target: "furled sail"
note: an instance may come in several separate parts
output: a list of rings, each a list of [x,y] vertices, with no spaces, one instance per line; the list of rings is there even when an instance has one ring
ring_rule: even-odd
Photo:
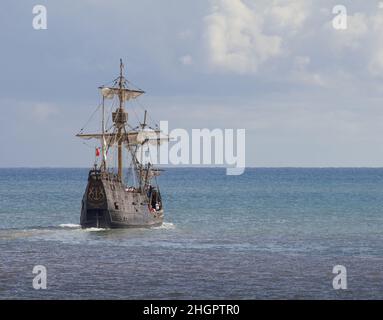
[[[160,143],[164,141],[169,141],[169,137],[161,132],[160,130],[152,130],[148,129],[150,130],[143,130],[138,132],[136,139],[136,141],[140,144],[147,142],[154,145],[158,143]]]
[[[103,135],[102,133],[90,134],[77,134],[76,136],[83,139],[87,140],[94,139],[100,139],[102,144],[104,138],[107,145],[110,146],[114,145],[121,141],[124,144],[128,146],[136,145],[140,145],[145,143],[156,144],[161,143],[165,141],[169,141],[169,137],[161,132],[160,130],[154,130],[150,131],[130,131],[126,133],[119,135],[116,133],[106,133]]]
[[[105,99],[113,99],[115,95],[117,96],[121,95],[123,101],[127,101],[131,99],[134,99],[146,92],[139,90],[134,90],[123,88],[122,89],[118,88],[100,87],[101,93]]]

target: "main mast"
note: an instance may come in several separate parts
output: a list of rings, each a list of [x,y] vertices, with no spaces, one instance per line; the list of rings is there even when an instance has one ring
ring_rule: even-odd
[[[123,179],[123,148],[125,144],[139,145],[142,142],[137,142],[137,138],[139,133],[138,131],[126,131],[126,126],[128,115],[125,109],[125,101],[127,100],[134,99],[146,92],[139,89],[136,90],[127,88],[127,82],[124,76],[124,66],[120,58],[120,72],[119,77],[115,79],[113,87],[107,87],[103,86],[99,87],[102,95],[102,133],[82,133],[83,128],[76,136],[87,140],[92,138],[101,139],[103,158],[101,166],[102,169],[106,170],[106,155],[110,146],[117,145],[117,149],[118,153],[117,157],[118,165],[118,170],[117,175],[121,182]],[[107,133],[105,129],[105,99],[113,99],[117,94],[119,101],[119,105],[112,114],[112,120],[114,124],[114,128],[113,133]],[[145,114],[144,127],[146,126],[146,116]]]
[[[118,85],[119,85],[119,90],[118,94],[119,98],[119,107],[116,111],[114,117],[114,121],[116,125],[117,130],[118,144],[118,177],[122,182],[123,176],[123,150],[122,146],[123,142],[123,131],[125,131],[125,124],[127,121],[127,115],[125,111],[124,104],[124,87],[125,79],[123,75],[123,67],[122,59],[120,59],[120,73]]]

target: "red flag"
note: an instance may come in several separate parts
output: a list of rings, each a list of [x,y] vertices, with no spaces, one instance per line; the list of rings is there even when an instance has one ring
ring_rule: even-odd
[[[96,157],[100,156],[100,149],[98,148],[96,148]]]

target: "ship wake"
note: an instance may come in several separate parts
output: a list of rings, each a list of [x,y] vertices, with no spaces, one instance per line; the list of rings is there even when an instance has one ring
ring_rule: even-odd
[[[167,230],[171,229],[175,229],[175,225],[173,223],[167,222],[163,222],[161,226],[151,228],[154,229],[167,229]]]

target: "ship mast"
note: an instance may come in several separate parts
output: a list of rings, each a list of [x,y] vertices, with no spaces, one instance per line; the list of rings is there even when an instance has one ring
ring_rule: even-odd
[[[144,116],[144,120],[142,124],[140,125],[141,127],[141,131],[143,131],[146,127],[146,126],[147,110],[145,110]],[[141,150],[140,161],[142,164],[143,160],[143,144],[140,149],[141,149],[140,152]]]
[[[140,158],[139,175],[140,173],[139,186],[140,190],[142,190],[142,180],[143,162],[143,149],[144,145],[142,144],[140,147]],[[146,127],[147,111],[146,109],[144,115],[144,120],[142,124],[140,124],[141,129],[141,133]]]
[[[102,166],[101,166],[103,170],[106,170],[106,156],[105,133],[105,98],[103,95],[102,102]]]
[[[147,113],[145,109],[144,120],[137,129],[141,127],[141,130],[127,130],[126,125],[129,116],[125,110],[125,101],[136,98],[145,93],[145,92],[139,89],[131,89],[127,87],[127,81],[124,75],[124,66],[121,58],[120,60],[120,74],[114,81],[112,87],[100,86],[102,97],[102,128],[101,133],[82,133],[83,128],[76,136],[86,140],[93,139],[101,139],[103,159],[100,167],[104,170],[107,170],[106,155],[110,146],[117,146],[117,163],[118,161],[117,176],[122,183],[123,179],[123,148],[127,147],[133,157],[135,169],[139,169],[141,178],[144,170],[142,165],[143,157],[143,150],[142,146],[150,141],[157,141],[158,144],[161,140],[168,140],[168,138],[160,138],[156,135],[160,134],[160,130],[153,130],[153,132],[144,132],[147,125]],[[105,125],[105,99],[113,99],[117,94],[119,101],[118,106],[112,114],[113,127],[114,127],[113,133],[107,132]],[[139,145],[141,146],[141,163],[137,160],[136,152]],[[133,152],[132,148],[133,146],[137,147]]]
[[[123,180],[123,159],[122,136],[123,138],[122,132],[125,128],[125,124],[127,120],[126,113],[124,107],[124,96],[123,98],[124,93],[123,91],[124,85],[123,66],[122,59],[120,59],[120,73],[118,85],[119,85],[119,107],[116,112],[115,121],[118,132],[117,131],[118,143],[118,176],[121,181]]]

